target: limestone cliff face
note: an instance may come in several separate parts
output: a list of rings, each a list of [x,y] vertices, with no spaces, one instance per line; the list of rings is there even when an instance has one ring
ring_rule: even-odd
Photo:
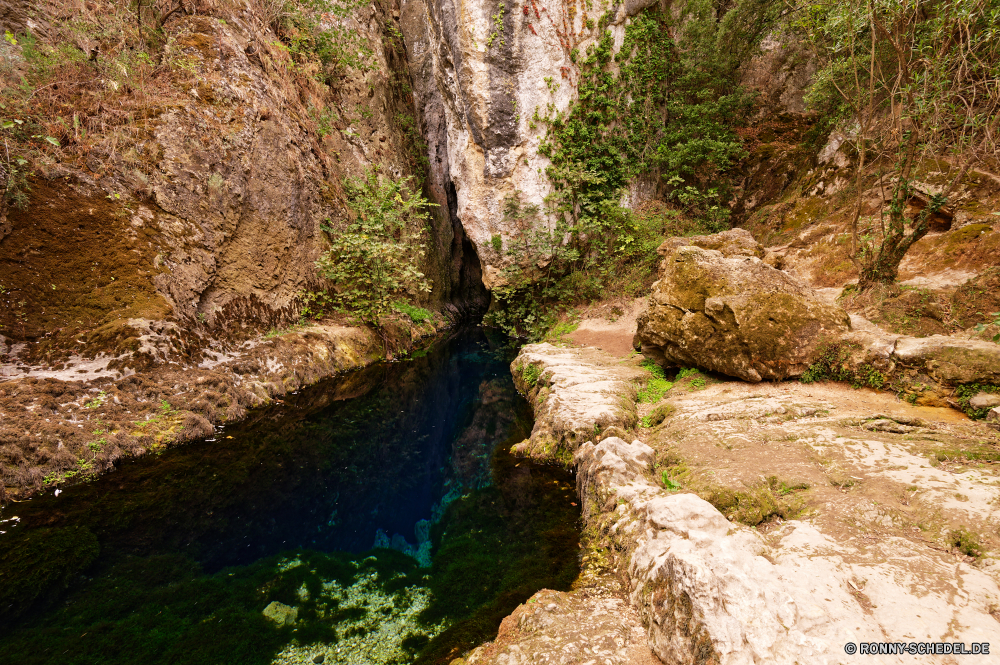
[[[532,120],[536,110],[543,115],[549,107],[564,111],[577,96],[578,69],[572,51],[582,52],[600,36],[598,9],[589,17],[581,4],[574,2],[547,3],[541,0],[470,0],[402,0],[401,22],[414,89],[430,156],[430,188],[440,204],[447,206],[473,243],[483,266],[483,280],[488,289],[495,284],[497,269],[504,259],[491,242],[496,235],[505,240],[519,230],[502,212],[503,202],[518,191],[523,203],[541,205],[551,187],[545,172],[550,160],[537,152],[546,127]],[[621,47],[628,18],[656,2],[652,0],[634,0],[609,7],[616,48]]]
[[[76,352],[120,356],[140,334],[130,322],[170,320],[205,339],[223,338],[249,323],[265,330],[296,318],[292,303],[300,291],[318,286],[314,263],[327,244],[321,225],[349,218],[342,180],[373,168],[394,178],[413,177],[412,185],[421,188],[424,168],[403,43],[398,37],[399,7],[392,2],[359,8],[342,21],[372,53],[363,66],[319,69],[317,64],[295,59],[295,33],[279,35],[255,3],[207,9],[194,5],[170,16],[142,77],[123,68],[125,83],[95,77],[113,65],[107,46],[95,42],[70,46],[92,54],[90,68],[69,71],[80,80],[41,87],[33,99],[66,116],[62,125],[45,126],[61,146],[46,145],[34,157],[26,207],[0,206],[0,288],[4,301],[0,332],[9,344],[29,343],[20,360],[32,355],[32,343],[57,334]],[[423,270],[433,284],[432,306],[457,305],[483,298],[474,253],[450,214],[438,212],[426,232]],[[35,76],[30,55],[19,44],[3,41],[0,81],[4,87]],[[40,43],[62,44],[65,24],[39,10],[30,29]],[[25,29],[8,11],[0,28],[21,35]],[[80,22],[99,21],[99,7],[81,10]],[[88,108],[90,97],[102,100]]]

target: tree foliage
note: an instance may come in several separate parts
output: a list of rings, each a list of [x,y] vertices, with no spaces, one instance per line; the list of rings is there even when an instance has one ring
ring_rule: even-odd
[[[674,14],[651,8],[629,19],[621,48],[616,51],[608,13],[597,22],[597,38],[584,52],[571,54],[577,64],[576,80],[545,81],[554,94],[558,85],[575,83],[580,94],[564,112],[552,105],[535,111],[531,121],[547,127],[538,151],[552,162],[546,173],[554,188],[542,208],[523,206],[516,194],[508,200],[503,214],[517,230],[502,249],[508,264],[493,291],[494,305],[488,320],[515,333],[537,338],[553,320],[550,304],[569,305],[605,295],[610,288],[623,295],[637,295],[648,287],[658,259],[655,250],[674,217],[657,214],[638,215],[620,205],[629,183],[638,177],[660,182],[677,208],[697,220],[695,232],[718,231],[728,228],[729,171],[746,153],[734,129],[752,107],[752,97],[737,84],[739,66],[752,54],[784,6],[772,0],[742,0],[723,13],[709,0],[687,0]]]
[[[356,217],[343,231],[326,225],[322,228],[330,234],[330,247],[316,263],[319,274],[333,283],[333,289],[326,295],[331,304],[355,315],[364,322],[378,326],[384,316],[392,310],[394,302],[404,296],[414,297],[431,291],[431,284],[418,269],[424,255],[425,246],[422,242],[429,219],[428,208],[432,205],[419,193],[409,187],[410,177],[397,180],[381,176],[374,170],[366,172],[363,178],[347,178],[344,183],[349,205]]]
[[[1000,4],[995,0],[951,0],[928,2],[921,0],[851,0],[843,4],[813,4],[803,24],[824,60],[809,95],[809,102],[850,128],[858,154],[855,173],[857,196],[852,225],[853,257],[860,270],[860,288],[894,281],[904,254],[929,231],[931,217],[948,205],[951,196],[970,168],[986,157],[997,157],[997,135],[1000,106]],[[927,193],[913,218],[907,218],[906,207],[917,195],[923,160],[934,160],[937,169],[943,160],[947,179]],[[884,202],[873,215],[863,216],[862,181],[867,170],[874,166]]]

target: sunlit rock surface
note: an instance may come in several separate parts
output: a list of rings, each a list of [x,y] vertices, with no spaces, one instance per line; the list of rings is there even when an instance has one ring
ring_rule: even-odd
[[[641,431],[646,443],[613,437],[580,445],[574,457],[587,534],[611,560],[603,565],[623,578],[626,588],[619,592],[641,616],[650,649],[665,663],[841,663],[847,642],[994,642],[1000,639],[998,567],[990,556],[972,556],[955,545],[957,534],[970,533],[981,551],[994,547],[992,517],[996,478],[991,466],[973,462],[1000,443],[993,431],[950,409],[911,406],[889,394],[855,390],[843,384],[757,383],[720,379],[703,388],[666,393],[673,411],[661,427]],[[712,486],[749,493],[768,475],[788,480],[803,490],[797,519],[771,518],[753,529],[734,521],[696,493]],[[557,662],[559,650],[536,647],[549,637],[558,645],[557,628],[543,627],[516,638],[498,636],[497,663]],[[548,355],[558,367],[565,349],[535,347],[526,351],[544,374]],[[951,662],[940,656],[880,656],[884,663]],[[666,485],[662,470],[679,463],[687,469],[682,481]],[[597,377],[611,359],[588,351],[589,372]],[[558,402],[568,389],[554,382],[548,400]],[[990,656],[969,656],[963,661],[987,663]]]
[[[842,309],[819,300],[809,286],[789,274],[768,265],[755,256],[736,254],[729,256],[717,250],[682,244],[665,256],[646,312],[639,317],[635,345],[670,366],[699,367],[750,381],[777,380],[800,375],[814,362],[824,341],[834,340],[850,329],[849,317]]]
[[[587,13],[568,9],[569,5],[529,2],[522,4],[474,0],[462,3],[451,0],[403,0],[400,25],[406,42],[417,107],[420,111],[430,152],[430,186],[439,203],[446,204],[460,221],[484,265],[483,278],[488,289],[494,284],[503,258],[490,242],[495,234],[506,240],[518,232],[515,221],[503,217],[502,204],[517,191],[523,203],[540,205],[552,189],[545,171],[550,161],[537,152],[546,126],[532,120],[536,111],[545,116],[549,105],[562,112],[577,96],[578,65],[571,59],[572,48],[584,52],[602,33],[585,25]],[[622,45],[627,19],[653,3],[649,0],[635,0],[607,8],[614,14],[610,27],[617,47]],[[642,199],[638,191],[628,197]],[[595,7],[592,18],[601,16]]]

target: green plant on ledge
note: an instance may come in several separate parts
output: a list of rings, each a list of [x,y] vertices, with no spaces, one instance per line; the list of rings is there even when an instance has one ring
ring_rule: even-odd
[[[541,368],[537,365],[528,364],[522,368],[522,377],[524,381],[528,386],[533,387],[536,385],[541,375]]]
[[[397,302],[392,306],[396,311],[409,317],[412,322],[419,324],[432,319],[432,314],[429,310],[403,302]]]
[[[885,388],[888,382],[887,377],[879,370],[868,363],[863,363],[855,369],[851,367],[851,348],[848,344],[833,343],[821,346],[819,359],[811,365],[807,369],[800,378],[801,383],[811,383],[824,380],[838,381],[851,383],[853,388],[869,387],[877,390]]]
[[[980,393],[1000,393],[1000,385],[973,383],[962,385],[957,387],[956,392],[957,400],[962,411],[971,418],[977,420],[985,418],[991,407],[975,408],[971,406],[971,399]]]
[[[324,302],[355,315],[362,322],[379,327],[384,316],[391,311],[401,295],[413,296],[431,291],[431,284],[417,268],[424,255],[425,246],[422,242],[429,219],[427,211],[432,204],[409,186],[410,177],[396,180],[380,176],[376,170],[367,171],[364,178],[346,178],[344,183],[349,206],[355,214],[355,219],[344,229],[335,229],[327,224],[322,228],[330,234],[330,247],[316,263],[319,274],[333,283],[333,289],[324,294]]]
[[[995,320],[991,324],[1000,327],[1000,312],[995,312],[990,314]],[[981,323],[976,326],[976,332],[982,332],[987,326],[987,324]],[[992,338],[992,342],[1000,344],[1000,333],[996,333]]]
[[[644,388],[638,391],[638,401],[641,402],[655,403],[661,400],[665,393],[673,387],[673,384],[665,378],[664,370],[658,365],[651,360],[647,360],[642,363],[642,367],[650,372],[651,376]]]

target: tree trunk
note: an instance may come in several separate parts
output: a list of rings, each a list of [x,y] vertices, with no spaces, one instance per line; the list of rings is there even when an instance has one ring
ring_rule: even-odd
[[[902,218],[902,206],[906,204],[894,202],[894,207],[898,206],[899,212],[892,212],[893,216],[899,214],[900,218],[894,220],[890,223],[888,232],[881,245],[876,256],[872,260],[863,262],[858,285],[859,291],[864,291],[878,284],[892,284],[897,280],[899,265],[909,248],[926,235],[930,228],[929,219],[946,204],[947,198],[943,195],[931,196],[931,201],[920,212],[913,222],[910,234],[906,235],[904,229],[905,218]],[[968,167],[962,169],[956,181],[961,180]],[[947,191],[951,191],[953,184]]]

